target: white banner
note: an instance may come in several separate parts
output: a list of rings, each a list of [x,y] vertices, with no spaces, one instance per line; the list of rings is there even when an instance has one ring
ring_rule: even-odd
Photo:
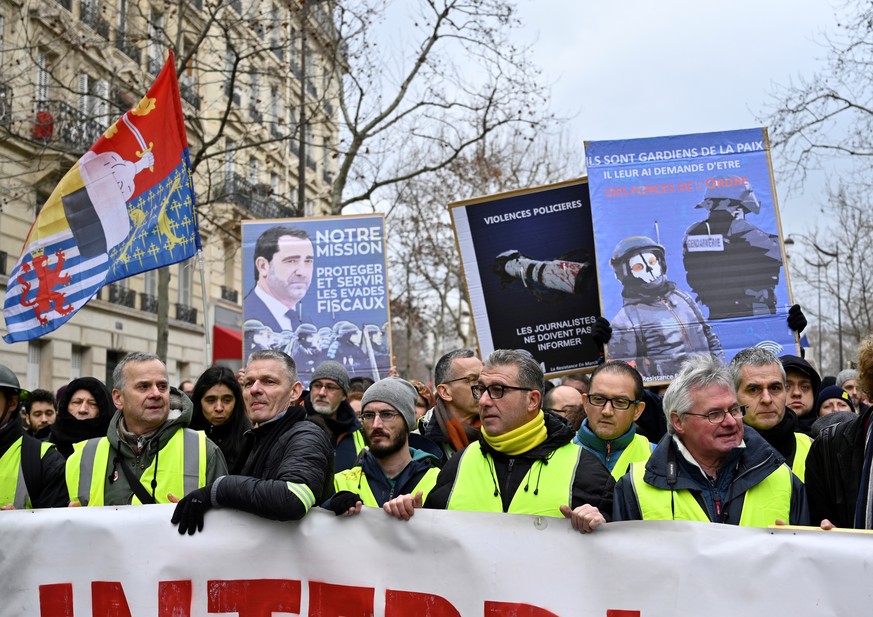
[[[642,617],[698,615],[734,617],[868,614],[873,594],[869,579],[873,556],[873,535],[791,530],[745,529],[715,524],[663,522],[609,524],[586,536],[574,531],[566,520],[518,516],[419,510],[410,522],[395,521],[379,510],[367,509],[357,518],[339,518],[318,509],[296,524],[273,522],[235,511],[209,511],[203,533],[181,537],[170,523],[173,505],[0,512],[0,614],[7,616],[76,617],[178,617],[223,614],[258,617],[277,615],[410,617],[423,616],[547,617],[551,616]]]

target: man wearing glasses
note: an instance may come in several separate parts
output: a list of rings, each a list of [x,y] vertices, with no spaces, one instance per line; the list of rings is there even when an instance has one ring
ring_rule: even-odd
[[[434,369],[434,376],[436,403],[422,418],[419,423],[419,433],[441,448],[446,460],[478,439],[480,424],[478,413],[479,407],[478,402],[473,397],[470,387],[477,383],[482,367],[482,362],[471,349],[458,349],[449,352],[440,358]]]
[[[338,515],[351,515],[360,513],[362,506],[379,507],[396,495],[421,493],[424,500],[435,484],[438,472],[438,457],[409,446],[409,435],[416,422],[415,408],[419,394],[412,384],[400,378],[388,377],[377,382],[365,391],[362,400],[361,420],[364,438],[369,450],[364,451],[355,467],[335,473],[334,486],[337,492],[327,506]]]
[[[470,390],[478,401],[481,429],[479,437],[458,455],[450,459],[439,475],[436,485],[424,503],[424,508],[529,514],[571,519],[573,527],[583,533],[591,532],[611,516],[614,479],[592,454],[572,443],[573,430],[562,420],[540,410],[544,380],[542,369],[528,353],[510,350],[496,350],[488,356],[477,382]],[[415,508],[422,506],[422,494],[400,496],[386,503],[383,509],[391,515],[406,520],[412,516]]]
[[[805,465],[812,441],[809,436],[796,431],[798,419],[794,410],[786,406],[788,394],[785,368],[779,359],[771,352],[762,348],[752,347],[740,351],[730,363],[739,402],[749,410],[743,420],[745,424],[754,428],[764,440],[780,453],[802,482],[805,478]]]
[[[337,362],[328,360],[321,363],[312,374],[308,392],[303,403],[309,417],[319,417],[327,426],[332,436],[336,455],[335,470],[349,469],[353,466],[358,455],[364,447],[364,439],[355,413],[347,399],[350,386],[349,374],[343,365]]]
[[[805,491],[802,482],[793,474],[782,456],[772,448],[752,429],[746,429],[742,419],[747,409],[738,403],[730,370],[709,356],[697,356],[686,362],[666,392],[663,403],[669,432],[659,443],[646,464],[634,463],[616,485],[614,520],[685,520],[706,521],[745,526],[764,527],[775,524],[777,520],[797,525],[807,525],[809,520]]]
[[[639,463],[647,461],[654,447],[645,436],[637,434],[634,424],[644,411],[642,379],[638,371],[624,361],[611,361],[599,366],[591,376],[589,392],[582,397],[587,417],[582,423],[574,439],[574,443],[591,452],[606,466],[616,480],[623,476],[632,462]]]

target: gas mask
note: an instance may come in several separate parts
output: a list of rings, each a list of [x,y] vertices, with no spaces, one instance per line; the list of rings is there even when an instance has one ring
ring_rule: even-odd
[[[650,252],[644,252],[631,256],[628,260],[628,265],[632,275],[644,283],[652,283],[662,276],[662,271],[660,262],[657,256]]]

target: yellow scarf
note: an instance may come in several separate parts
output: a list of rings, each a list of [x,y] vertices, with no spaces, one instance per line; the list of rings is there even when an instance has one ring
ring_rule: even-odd
[[[513,456],[521,454],[530,450],[543,443],[547,437],[547,430],[545,426],[544,412],[540,409],[537,416],[529,422],[514,430],[499,436],[492,436],[488,434],[483,425],[482,432],[484,440],[496,451]]]

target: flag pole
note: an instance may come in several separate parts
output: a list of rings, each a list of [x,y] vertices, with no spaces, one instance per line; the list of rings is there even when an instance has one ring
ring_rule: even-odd
[[[201,283],[201,291],[203,306],[203,311],[206,343],[205,348],[205,367],[212,366],[212,343],[210,323],[210,316],[207,307],[207,293],[206,288],[205,265],[202,249],[198,249],[197,254]]]

